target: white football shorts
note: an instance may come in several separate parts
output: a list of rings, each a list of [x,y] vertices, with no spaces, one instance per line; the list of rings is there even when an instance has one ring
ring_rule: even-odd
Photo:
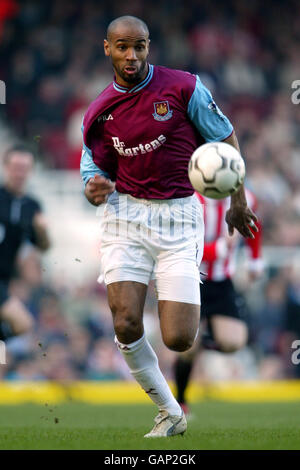
[[[155,279],[158,300],[168,300],[195,304],[200,305],[200,284],[199,267],[202,258],[204,238],[203,213],[202,207],[196,195],[179,199],[159,200],[138,199],[116,191],[109,196],[107,203],[99,208],[99,212],[101,223],[101,274],[98,281],[108,284],[121,281],[136,281],[147,285],[151,279]]]

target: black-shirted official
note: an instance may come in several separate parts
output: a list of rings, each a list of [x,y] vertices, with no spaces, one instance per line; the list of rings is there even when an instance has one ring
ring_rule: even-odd
[[[17,335],[30,331],[33,323],[31,315],[19,299],[9,294],[9,283],[14,273],[17,256],[20,249],[24,242],[29,242],[44,252],[50,247],[50,243],[45,219],[38,201],[25,193],[26,184],[33,168],[34,159],[32,154],[26,147],[19,145],[7,150],[3,158],[3,182],[0,188],[0,339],[5,339],[7,335]]]

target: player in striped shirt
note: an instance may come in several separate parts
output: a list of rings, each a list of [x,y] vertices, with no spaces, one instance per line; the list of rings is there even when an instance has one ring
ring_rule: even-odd
[[[236,291],[232,280],[235,270],[235,264],[236,254],[241,237],[237,233],[232,237],[228,236],[228,229],[225,220],[225,214],[230,204],[230,199],[217,200],[206,198],[197,193],[197,195],[203,206],[205,230],[203,258],[200,271],[204,273],[201,289],[202,306],[201,311],[201,326],[206,330],[199,341],[201,348],[215,349],[224,352],[234,352],[242,348],[247,343],[248,333],[246,318],[247,314],[243,298]],[[196,344],[192,349],[180,355],[175,362],[174,373],[177,390],[177,398],[186,414],[188,410],[185,394],[189,381],[194,361],[198,351],[198,347]],[[245,238],[244,242],[247,248],[248,260],[248,267],[250,278],[254,279],[261,274],[263,267],[261,255],[261,230],[255,234],[255,238]],[[249,207],[255,212],[257,204],[254,194],[246,189],[246,195]]]

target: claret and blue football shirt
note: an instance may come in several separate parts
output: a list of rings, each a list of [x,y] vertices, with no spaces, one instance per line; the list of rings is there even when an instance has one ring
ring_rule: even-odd
[[[82,129],[83,133],[83,147],[81,163],[81,174],[85,183],[96,173],[103,174],[115,181],[117,191],[131,195],[137,198],[154,199],[167,199],[191,196],[194,192],[188,177],[188,163],[193,152],[201,143],[225,140],[234,131],[231,123],[216,105],[209,90],[203,85],[198,77],[187,72],[149,65],[147,76],[143,81],[131,88],[123,87],[114,81],[90,105],[84,117]]]

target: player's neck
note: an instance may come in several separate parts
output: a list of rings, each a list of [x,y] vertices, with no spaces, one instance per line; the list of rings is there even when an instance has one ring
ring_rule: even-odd
[[[15,185],[11,185],[7,180],[4,184],[5,189],[13,196],[19,198],[23,196],[24,194],[23,187],[22,189],[18,189],[13,186]]]

